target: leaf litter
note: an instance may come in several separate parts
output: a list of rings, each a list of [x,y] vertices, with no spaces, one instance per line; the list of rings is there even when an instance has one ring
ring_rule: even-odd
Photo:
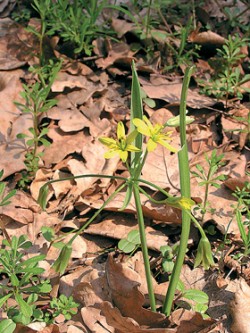
[[[117,121],[129,121],[130,64],[138,55],[127,42],[118,43],[110,40],[95,40],[93,44],[97,59],[88,66],[80,61],[69,59],[65,54],[63,67],[52,87],[52,91],[57,100],[57,105],[49,110],[43,117],[49,122],[47,135],[52,144],[44,149],[39,168],[30,187],[30,193],[19,190],[12,199],[10,205],[0,208],[1,224],[11,237],[26,234],[33,244],[27,251],[26,258],[41,253],[47,254],[46,259],[41,263],[46,269],[44,277],[53,279],[52,286],[57,296],[57,291],[68,296],[72,295],[80,304],[78,313],[68,321],[58,317],[55,324],[29,327],[18,324],[15,333],[28,332],[54,333],[61,332],[112,332],[116,333],[131,332],[141,333],[152,332],[158,333],[229,332],[230,324],[232,333],[248,333],[247,305],[249,301],[249,270],[248,262],[242,267],[233,261],[229,253],[235,251],[235,245],[225,246],[223,258],[222,252],[216,253],[219,270],[205,272],[202,268],[191,269],[193,260],[192,250],[199,240],[195,228],[190,232],[189,251],[182,269],[181,278],[186,288],[204,290],[210,298],[208,312],[211,318],[203,318],[199,313],[184,309],[176,309],[168,319],[161,313],[153,313],[147,308],[149,304],[142,255],[139,249],[130,259],[117,251],[117,241],[126,237],[129,232],[136,229],[136,211],[133,199],[124,212],[118,211],[125,199],[125,192],[120,193],[74,243],[71,258],[65,275],[59,277],[51,267],[58,255],[58,249],[53,248],[41,235],[42,226],[52,227],[58,235],[65,236],[63,232],[79,228],[99,208],[116,188],[119,182],[107,179],[87,178],[54,183],[49,188],[49,201],[46,212],[42,212],[36,201],[40,187],[48,180],[87,174],[124,175],[124,167],[118,159],[105,160],[103,156],[105,149],[97,140],[99,136],[114,136]],[[199,163],[207,171],[205,156],[215,149],[219,155],[223,152],[225,164],[218,172],[228,176],[219,189],[215,188],[209,191],[208,201],[214,209],[206,212],[204,224],[214,226],[215,234],[211,235],[212,246],[215,250],[227,234],[233,240],[241,241],[236,221],[233,217],[236,200],[231,193],[238,187],[242,188],[249,177],[245,177],[245,171],[249,170],[249,149],[245,123],[240,122],[236,117],[246,118],[249,112],[249,103],[237,105],[226,114],[214,98],[201,95],[195,86],[189,89],[187,103],[189,113],[196,121],[187,127],[191,171]],[[21,81],[30,81],[30,76],[22,66],[36,62],[30,50],[38,52],[36,39],[30,39],[30,34],[11,20],[0,19],[1,31],[0,70],[1,154],[0,169],[4,169],[4,181],[10,189],[14,188],[24,164],[26,148],[24,142],[16,138],[16,134],[27,132],[32,123],[30,117],[20,113],[13,101],[23,102],[20,96],[22,89]],[[180,99],[182,80],[179,76],[168,77],[159,71],[158,62],[150,64],[140,55],[138,61],[140,83],[147,97],[156,101],[156,108],[145,105],[145,109],[153,123],[164,123],[169,117],[177,115]],[[161,260],[161,246],[178,242],[181,220],[180,211],[172,207],[154,204],[142,193],[141,198],[146,224],[147,243],[153,263]],[[179,193],[179,180],[176,168],[178,157],[158,147],[149,157],[142,172],[143,178],[153,182],[175,196]],[[211,31],[203,32],[194,31],[189,37],[190,42],[200,44],[223,45],[223,37]],[[157,271],[157,264],[154,271],[163,276],[163,281],[156,277],[153,282],[158,306],[162,306],[167,286],[161,270]],[[136,27],[124,19],[112,18],[112,25],[120,39]],[[198,203],[204,199],[204,188],[198,186],[197,180],[192,177],[192,197]],[[212,71],[208,61],[199,59],[198,67],[201,72]],[[179,132],[174,129],[172,135],[172,145],[179,147]],[[145,191],[155,197],[160,196],[149,186],[145,185]],[[52,50],[54,55],[60,56],[56,50]],[[233,319],[231,324],[229,310]],[[37,26],[37,21],[31,23]]]

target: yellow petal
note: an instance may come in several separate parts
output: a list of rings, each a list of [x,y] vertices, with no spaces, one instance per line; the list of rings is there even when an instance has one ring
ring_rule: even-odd
[[[104,156],[107,160],[108,159],[112,158],[119,154],[119,151],[117,150],[110,150],[106,152],[105,152]]]
[[[145,123],[145,122],[138,118],[134,118],[133,120],[133,124],[137,127],[137,131],[142,134],[147,136],[151,136],[151,133],[148,127]]]
[[[143,116],[143,119],[150,131],[153,131],[154,128],[152,124],[146,116]]]
[[[150,137],[147,144],[147,148],[148,152],[150,152],[156,149],[157,145],[156,141],[155,143]]]
[[[126,161],[128,157],[128,153],[129,152],[125,151],[120,150],[119,153],[120,159],[121,157],[122,162],[126,162]]]
[[[116,146],[117,144],[115,140],[111,138],[105,137],[100,137],[99,140],[102,144],[107,146],[110,147],[115,145]]]
[[[175,147],[171,146],[168,142],[162,139],[159,139],[158,142],[160,144],[166,148],[170,151],[176,153],[178,151]]]
[[[133,145],[127,145],[126,150],[128,151],[135,152],[139,152],[140,150],[140,149]]]
[[[117,127],[117,136],[118,140],[121,140],[126,138],[125,134],[125,130],[124,125],[121,121],[119,121]]]

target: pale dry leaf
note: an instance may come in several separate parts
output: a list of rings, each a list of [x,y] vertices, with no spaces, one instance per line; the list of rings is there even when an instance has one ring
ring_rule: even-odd
[[[171,322],[172,322],[177,325],[177,333],[191,333],[198,332],[205,328],[208,328],[214,324],[215,322],[212,318],[207,319],[203,319],[202,315],[201,314],[196,312],[183,309],[176,309],[171,315]]]
[[[84,329],[85,330],[78,328],[78,327],[74,325],[70,325],[68,328],[67,333],[86,333],[88,332]]]
[[[232,325],[231,326],[231,331],[234,333],[249,333],[250,331],[250,325],[249,327],[250,319],[250,314],[249,310],[250,306],[250,288],[249,286],[244,279],[240,279],[238,283],[238,288],[235,294],[234,299],[230,304],[230,311],[233,321]]]
[[[208,30],[209,31],[197,32],[199,31],[194,31],[189,35],[188,39],[190,42],[202,45],[212,45],[215,47],[217,47],[223,45],[225,42],[225,38],[212,31]]]
[[[101,314],[101,310],[93,307],[85,307],[81,309],[81,313],[84,324],[87,326],[91,333],[115,333],[115,329],[109,325],[107,323],[105,317]]]
[[[108,52],[108,56],[105,58],[101,58],[96,60],[95,62],[98,67],[104,69],[108,68],[110,66],[114,65],[115,62],[124,60],[126,58],[130,60],[131,63],[135,52],[132,52],[127,44],[123,42],[119,42],[121,43],[113,43],[110,47],[109,51]]]
[[[25,51],[23,47],[25,45],[18,39],[18,34],[19,30],[23,28],[12,20],[8,18],[4,18],[6,19],[1,19],[0,24],[0,32],[1,30],[0,39],[0,70],[9,70],[21,67],[26,64],[26,60],[28,60],[28,57],[30,58],[31,48],[29,51],[29,55],[25,60],[24,57]]]
[[[130,32],[136,29],[136,27],[137,27],[135,23],[129,22],[128,21],[116,18],[112,18],[112,22],[111,23],[112,27],[117,34],[118,38],[120,38],[126,34],[128,32]]]
[[[173,333],[177,332],[176,329],[166,328],[158,328],[160,327],[155,328],[151,327],[145,328],[145,326],[141,326],[133,319],[128,317],[122,316],[118,308],[113,307],[111,303],[107,302],[103,302],[101,305],[102,312],[105,316],[108,323],[111,327],[115,328],[115,332],[120,333],[129,333],[127,332],[134,333]]]
[[[0,207],[0,212],[4,215],[9,217],[13,220],[20,223],[24,224],[28,224],[33,222],[35,217],[35,214],[39,212],[40,211],[40,207],[38,205],[31,196],[24,192],[19,190],[16,193],[11,199],[11,203],[10,204],[6,206]]]
[[[67,134],[63,132],[58,128],[54,128],[49,130],[48,135],[53,141],[49,148],[45,148],[44,152],[44,156],[42,158],[44,162],[47,167],[51,165],[51,164],[55,164],[62,161],[67,155],[74,153],[80,153],[83,146],[86,140],[83,132],[73,133]]]
[[[166,318],[163,314],[154,312],[150,310],[143,307],[145,303],[145,298],[142,292],[140,291],[141,277],[131,266],[129,262],[120,263],[119,259],[115,259],[110,255],[106,264],[106,274],[108,286],[109,287],[112,299],[112,303],[117,307],[123,316],[133,318],[140,325],[145,325],[153,328],[160,327],[166,327]],[[145,276],[143,276],[144,280],[143,282],[145,285]],[[156,285],[156,283],[153,279],[153,285]]]
[[[116,239],[126,238],[129,232],[133,230],[138,230],[138,225],[136,219],[132,215],[128,216],[121,214],[114,214],[110,217],[108,216],[98,224],[91,224],[85,231],[85,233],[95,235],[99,235]],[[145,227],[147,242],[147,246],[151,249],[158,251],[160,251],[160,247],[166,245],[168,242],[168,237],[158,230],[156,230],[149,226]]]
[[[146,93],[149,98],[156,99],[164,100],[168,103],[179,105],[180,101],[182,86],[182,82],[173,82],[166,79],[162,77],[152,76],[150,81],[143,78],[139,78],[143,89]],[[187,99],[187,105],[193,108],[198,109],[202,108],[205,106],[210,106],[214,105],[216,101],[213,99],[199,94],[197,90],[193,90],[189,89]]]

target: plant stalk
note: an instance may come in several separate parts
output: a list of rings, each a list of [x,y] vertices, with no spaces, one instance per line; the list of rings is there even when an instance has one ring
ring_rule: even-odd
[[[134,183],[133,190],[136,207],[138,223],[140,236],[142,252],[143,256],[146,279],[151,309],[152,311],[156,312],[156,308],[155,299],[152,280],[150,265],[146,240],[145,227],[143,214],[140,196],[139,191],[138,182]]]
[[[180,133],[181,149],[178,153],[179,170],[180,178],[181,196],[187,198],[191,199],[190,188],[190,176],[188,158],[188,152],[186,138],[186,103],[188,88],[193,68],[189,67],[185,72],[183,83],[181,96],[180,111]],[[181,271],[184,260],[187,247],[190,229],[191,219],[188,211],[182,209],[182,227],[179,250],[171,277],[165,300],[163,306],[163,312],[168,316],[170,315],[177,285]]]

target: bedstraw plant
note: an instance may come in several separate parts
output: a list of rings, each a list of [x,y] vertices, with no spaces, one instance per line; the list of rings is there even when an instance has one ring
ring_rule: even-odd
[[[19,182],[19,187],[25,188],[33,179],[35,174],[39,167],[39,162],[43,152],[38,150],[40,146],[48,147],[50,144],[46,137],[48,131],[47,124],[40,125],[40,117],[58,102],[54,99],[47,99],[51,90],[51,87],[61,67],[61,61],[55,64],[53,62],[46,66],[42,67],[31,68],[31,71],[35,72],[38,78],[37,82],[32,85],[23,84],[23,90],[20,95],[24,98],[25,103],[14,102],[23,113],[30,114],[32,118],[33,126],[28,129],[29,133],[19,133],[17,136],[18,139],[24,139],[26,147],[25,162],[26,170],[22,172],[22,177]]]
[[[157,201],[148,196],[149,200],[161,204],[172,206],[182,211],[182,230],[178,253],[171,277],[162,311],[168,316],[172,309],[176,290],[187,247],[191,220],[196,224],[201,234],[201,238],[198,249],[196,265],[204,263],[206,269],[213,265],[213,260],[211,252],[211,247],[205,233],[199,224],[191,214],[191,207],[195,204],[190,196],[190,178],[188,160],[188,155],[186,137],[186,102],[188,86],[192,72],[192,68],[187,69],[184,78],[181,100],[180,111],[180,116],[175,118],[171,119],[171,125],[180,127],[180,144],[181,148],[179,150],[170,144],[171,138],[171,133],[165,130],[167,123],[153,125],[147,117],[143,115],[142,101],[140,91],[140,86],[134,63],[132,65],[132,82],[131,109],[130,130],[128,134],[125,133],[125,128],[122,122],[118,122],[116,139],[104,137],[99,138],[100,142],[108,148],[104,158],[111,158],[118,155],[129,171],[129,177],[125,177],[109,175],[92,174],[68,177],[63,180],[70,179],[83,178],[87,177],[116,179],[122,181],[122,183],[84,225],[72,235],[72,238],[66,243],[60,241],[61,251],[53,266],[55,270],[62,275],[65,271],[72,252],[72,244],[75,238],[83,232],[89,225],[100,213],[115,197],[119,192],[126,188],[126,193],[124,202],[120,210],[124,210],[128,205],[133,195],[135,203],[140,239],[140,244],[142,251],[151,310],[156,311],[155,295],[154,295],[148,250],[147,246],[143,213],[140,192],[145,193],[141,185],[149,185],[156,190],[161,192],[165,196],[165,200]],[[174,153],[178,152],[179,168],[181,193],[179,197],[174,197],[158,186],[141,178],[142,169],[149,153],[155,149],[159,144]],[[63,181],[62,180],[51,180],[41,187],[38,201],[43,209],[46,207],[47,195],[49,190],[48,185],[58,181]],[[147,138],[147,143],[145,149],[143,143],[145,138]]]

